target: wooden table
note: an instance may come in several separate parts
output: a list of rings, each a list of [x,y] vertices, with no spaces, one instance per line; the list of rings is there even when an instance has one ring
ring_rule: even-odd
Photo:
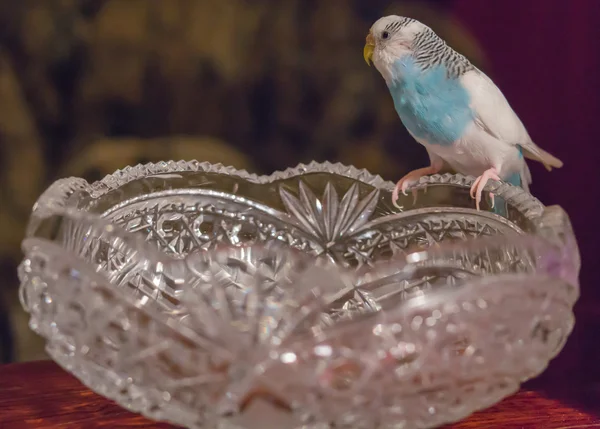
[[[38,428],[99,428],[124,429],[129,428],[166,429],[174,427],[167,424],[153,422],[124,410],[112,402],[90,391],[74,378],[50,361],[0,366],[0,429]],[[477,413],[464,421],[444,428],[449,429],[486,428],[511,429],[519,428],[566,429],[600,428],[600,385],[570,390],[560,389],[561,398],[543,391],[524,390],[488,410]]]

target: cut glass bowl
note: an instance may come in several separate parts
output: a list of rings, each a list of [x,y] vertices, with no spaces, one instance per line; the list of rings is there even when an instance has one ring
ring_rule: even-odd
[[[496,194],[495,207],[476,211],[468,190],[474,178],[457,175],[437,175],[423,178],[413,188],[418,196],[400,196],[401,212],[390,205],[393,184],[362,170],[330,163],[304,165],[268,176],[258,176],[226,167],[193,161],[150,164],[126,168],[92,184],[77,178],[58,180],[41,196],[34,208],[23,245],[25,257],[19,269],[22,305],[31,314],[30,327],[46,339],[49,355],[93,390],[138,413],[191,428],[231,429],[426,428],[458,420],[515,392],[522,382],[539,374],[563,346],[574,324],[572,309],[578,295],[579,254],[567,215],[558,206],[546,207],[522,189],[494,181],[486,189]]]

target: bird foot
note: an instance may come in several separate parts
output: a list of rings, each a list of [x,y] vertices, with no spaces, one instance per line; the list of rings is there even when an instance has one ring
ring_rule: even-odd
[[[407,195],[406,191],[408,187],[416,183],[421,177],[432,174],[435,174],[439,172],[439,169],[433,166],[417,169],[408,173],[402,178],[398,181],[392,193],[392,204],[398,209],[402,210],[403,208],[396,203],[399,197],[399,193],[402,192],[403,195]],[[413,204],[416,203],[417,194],[417,190],[413,188],[412,192],[413,196]]]
[[[470,196],[475,199],[476,203],[476,208],[478,212],[480,209],[480,204],[481,200],[482,192],[487,183],[490,179],[499,181],[501,180],[496,169],[494,168],[490,168],[484,172],[481,176],[477,177],[470,189]],[[492,200],[492,209],[495,203],[493,194],[489,193]]]

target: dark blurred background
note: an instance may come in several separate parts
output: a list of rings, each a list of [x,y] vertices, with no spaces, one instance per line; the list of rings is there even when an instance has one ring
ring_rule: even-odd
[[[382,78],[362,61],[362,46],[371,22],[386,14],[406,15],[422,20],[495,80],[523,120],[534,140],[566,163],[563,169],[549,173],[533,164],[534,183],[531,191],[546,204],[559,204],[571,215],[583,256],[582,297],[577,307],[577,327],[565,350],[537,384],[551,380],[600,379],[600,347],[594,337],[600,330],[600,294],[595,284],[600,276],[598,218],[600,207],[600,139],[595,125],[600,123],[600,0],[438,0],[434,1],[330,0],[0,0],[0,341],[0,355],[4,362],[45,358],[42,342],[27,327],[27,317],[18,304],[16,266],[21,258],[20,245],[26,221],[36,197],[55,179],[73,174],[93,181],[124,166],[151,161],[193,159],[221,162],[264,174],[315,159],[337,161],[368,169],[392,181],[428,162],[425,151],[408,136],[397,117]]]

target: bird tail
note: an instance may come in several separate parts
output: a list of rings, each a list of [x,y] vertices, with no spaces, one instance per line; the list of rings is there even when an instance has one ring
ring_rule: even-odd
[[[554,168],[560,168],[563,166],[563,162],[559,159],[547,152],[540,148],[532,142],[532,143],[522,146],[525,157],[529,159],[537,161],[542,163],[549,172]]]

